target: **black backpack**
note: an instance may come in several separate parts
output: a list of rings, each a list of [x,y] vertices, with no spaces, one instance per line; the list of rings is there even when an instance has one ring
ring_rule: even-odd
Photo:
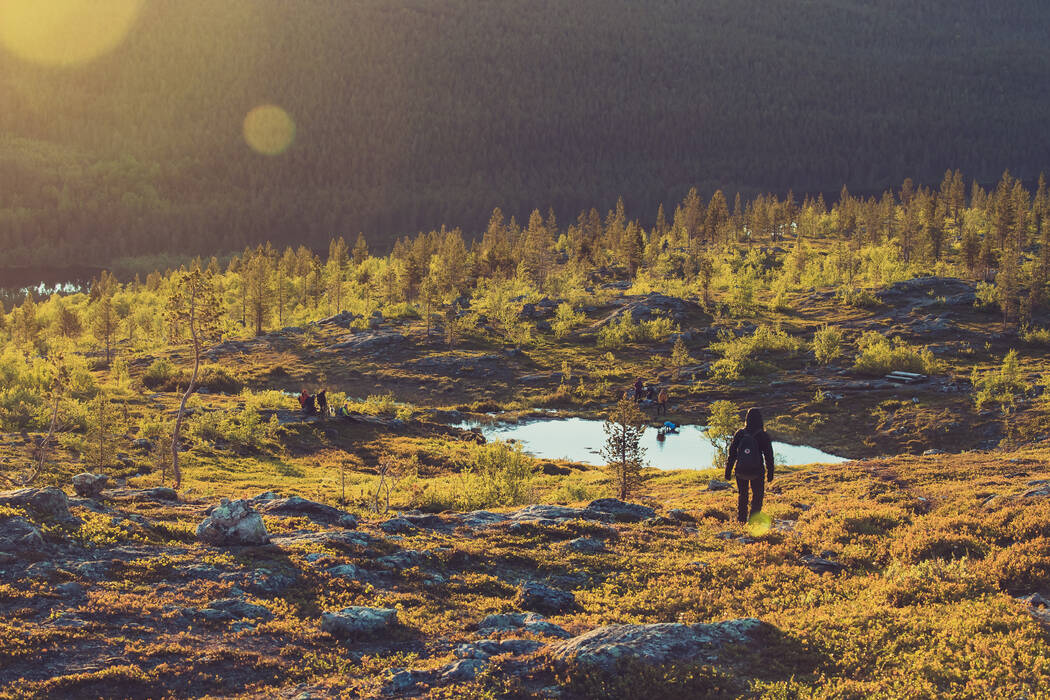
[[[754,477],[763,476],[763,458],[756,437],[744,429],[741,433],[737,451],[737,474],[741,476]]]

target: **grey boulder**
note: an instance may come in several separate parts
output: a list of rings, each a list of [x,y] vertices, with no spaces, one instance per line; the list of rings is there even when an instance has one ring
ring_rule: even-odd
[[[196,537],[203,542],[214,545],[260,545],[268,543],[268,533],[260,515],[252,509],[249,500],[223,500],[197,528]]]
[[[553,588],[537,582],[527,582],[522,584],[515,599],[519,606],[525,610],[547,614],[556,614],[570,611],[576,608],[576,601],[574,596],[571,592]]]
[[[397,624],[397,610],[390,608],[375,608],[359,606],[352,606],[338,611],[321,613],[321,627],[323,631],[338,637],[363,637],[372,636],[392,628]]]
[[[87,473],[76,474],[72,479],[73,488],[76,494],[84,498],[97,498],[108,483],[108,476],[99,474]]]
[[[552,658],[560,662],[572,662],[605,670],[613,670],[621,660],[632,660],[654,665],[677,661],[709,663],[717,662],[724,646],[731,644],[751,644],[757,642],[772,627],[754,618],[743,618],[718,623],[690,625],[671,623],[604,626],[568,640],[551,644],[549,648]]]
[[[599,515],[599,520],[604,516],[617,521],[626,522],[639,522],[656,516],[656,511],[650,507],[629,503],[613,498],[604,498],[593,501],[587,506],[586,510]]]

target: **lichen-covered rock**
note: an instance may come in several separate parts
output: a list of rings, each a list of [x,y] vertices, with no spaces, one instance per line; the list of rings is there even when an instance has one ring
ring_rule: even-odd
[[[214,600],[208,604],[207,609],[219,611],[228,615],[230,619],[263,619],[268,620],[273,617],[273,613],[265,607],[247,602],[238,598],[229,598]]]
[[[260,515],[254,511],[246,499],[231,501],[224,499],[197,528],[196,537],[203,542],[214,545],[261,545],[268,542],[268,533]]]
[[[342,564],[328,568],[327,571],[330,575],[341,578],[353,580],[362,580],[367,577],[362,570],[357,566],[353,564]]]
[[[568,638],[573,636],[559,626],[550,622],[541,614],[531,613],[515,613],[491,614],[485,617],[478,625],[479,632],[486,633],[516,630],[522,630],[536,634],[561,638]]]
[[[397,624],[397,610],[390,608],[375,608],[359,606],[352,606],[338,611],[321,613],[321,629],[334,636],[343,637],[357,637],[372,636],[389,629]]]
[[[556,614],[570,611],[576,608],[576,601],[574,596],[571,592],[553,588],[537,582],[524,582],[520,588],[515,600],[522,609],[547,614]]]
[[[535,504],[526,507],[510,515],[511,519],[517,522],[551,520],[569,520],[583,518],[594,515],[582,509],[555,505]]]
[[[5,506],[23,508],[38,516],[48,519],[67,521],[72,519],[68,506],[68,498],[62,490],[51,487],[46,488],[29,488],[0,493],[0,505]]]
[[[40,530],[30,522],[23,518],[15,517],[0,521],[0,552],[15,555],[25,556],[43,552],[48,548]]]
[[[441,679],[446,682],[467,682],[471,681],[488,665],[487,661],[479,659],[470,658],[459,660],[442,669],[440,675]]]
[[[709,479],[707,490],[710,491],[721,491],[728,490],[732,487],[729,482],[718,479]]]
[[[380,523],[378,527],[384,532],[388,534],[404,534],[413,532],[417,528],[410,522],[404,518],[396,517]]]
[[[178,496],[176,491],[169,487],[158,486],[149,488],[139,489],[127,489],[111,490],[106,493],[107,497],[114,500],[119,500],[135,502],[155,501],[164,502],[174,502],[178,501]]]
[[[257,506],[260,513],[273,516],[301,516],[325,524],[332,524],[351,529],[356,528],[358,523],[355,516],[342,510],[325,504],[312,501],[296,496],[285,498],[277,498],[258,501]]]
[[[591,502],[584,510],[622,522],[639,522],[656,516],[656,511],[650,507],[629,503],[613,498],[602,498]]]
[[[551,644],[549,648],[552,658],[562,662],[572,662],[611,671],[619,661],[628,659],[654,665],[677,661],[708,663],[717,662],[724,646],[728,644],[749,644],[757,642],[771,627],[766,623],[750,617],[717,623],[690,625],[675,623],[663,623],[636,625],[614,625],[604,626],[568,640]]]
[[[566,544],[566,548],[572,551],[579,553],[594,554],[607,553],[608,551],[604,543],[600,540],[593,538],[581,537],[570,541]]]
[[[99,474],[87,473],[76,474],[72,479],[73,488],[76,494],[84,498],[97,498],[108,483],[108,476]]]

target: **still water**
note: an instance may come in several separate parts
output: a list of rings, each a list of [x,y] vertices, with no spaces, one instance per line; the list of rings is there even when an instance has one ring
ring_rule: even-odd
[[[596,465],[605,464],[599,453],[606,438],[603,428],[604,421],[579,418],[543,419],[519,423],[463,424],[464,428],[479,427],[487,440],[516,440],[521,442],[525,450],[538,458],[561,459]],[[705,469],[711,467],[716,451],[703,434],[703,426],[687,425],[679,427],[679,434],[668,435],[664,441],[656,440],[657,430],[651,427],[644,433],[641,444],[645,448],[648,465],[662,469]],[[849,459],[826,453],[814,447],[774,442],[775,463],[783,465],[799,465],[815,463],[841,463]]]

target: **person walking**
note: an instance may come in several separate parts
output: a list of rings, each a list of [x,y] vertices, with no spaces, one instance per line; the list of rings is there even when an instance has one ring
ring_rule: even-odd
[[[327,398],[327,389],[323,387],[317,394],[316,398],[317,398],[318,409],[320,414],[323,418],[328,418],[330,414],[329,411],[329,406]]]
[[[730,480],[735,465],[738,490],[738,521],[742,523],[761,511],[766,480],[772,482],[774,474],[774,458],[771,439],[764,430],[763,418],[759,409],[752,407],[746,413],[744,427],[736,432],[730,445],[724,479]],[[749,489],[753,495],[749,508]]]

